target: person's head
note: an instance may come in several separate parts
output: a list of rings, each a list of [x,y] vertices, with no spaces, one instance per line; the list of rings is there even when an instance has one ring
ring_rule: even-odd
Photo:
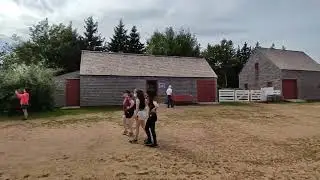
[[[167,87],[171,89],[173,87],[170,85]]]
[[[123,92],[123,97],[126,98],[130,96],[130,91],[126,90]]]
[[[154,94],[150,92],[147,94],[147,97],[148,103],[153,103],[153,102],[155,98]]]
[[[30,89],[29,91],[29,88],[25,88],[23,91],[23,93],[29,93]]]
[[[144,106],[145,106],[145,95],[143,91],[141,90],[137,90],[137,97],[139,100],[141,105]]]

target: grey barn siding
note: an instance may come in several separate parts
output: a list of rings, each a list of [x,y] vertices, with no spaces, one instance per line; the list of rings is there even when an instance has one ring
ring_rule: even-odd
[[[54,102],[56,107],[62,107],[66,106],[66,80],[71,78],[79,78],[79,71],[75,71],[77,72],[73,72],[61,75],[54,78],[56,89],[54,95]]]
[[[297,81],[298,93],[298,97],[299,99],[312,100],[320,100],[320,72],[312,71],[302,71],[286,70],[282,70],[282,79],[296,79]]]
[[[158,84],[161,83],[165,84],[165,88],[160,89],[158,86],[158,96],[163,97],[165,94],[166,89],[169,84],[173,86],[174,94],[187,94],[193,95],[196,99],[197,95],[197,79],[217,79],[215,78],[186,78],[164,77],[134,77],[112,76],[80,76],[80,106],[94,106],[117,105],[121,105],[122,101],[122,92],[127,89],[131,91],[135,88],[139,89],[146,90],[146,80],[157,80]]]
[[[247,85],[248,83],[248,89],[253,90],[257,90],[267,86],[267,82],[272,82],[272,86],[276,89],[280,90],[282,88],[281,84],[281,70],[264,56],[261,52],[257,51],[251,56],[239,75],[239,88],[244,89],[246,83]],[[259,63],[259,74],[258,79],[256,79],[255,72],[255,63]]]

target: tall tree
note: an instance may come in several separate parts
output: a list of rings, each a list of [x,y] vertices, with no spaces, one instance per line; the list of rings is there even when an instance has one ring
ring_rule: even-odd
[[[275,44],[273,42],[270,48],[272,49],[275,49]]]
[[[261,48],[260,43],[258,42],[256,42],[255,47],[254,49]]]
[[[66,72],[74,71],[79,70],[80,66],[80,61],[81,51],[80,46],[81,44],[79,36],[76,30],[72,28],[72,22],[68,25],[61,24],[57,24],[49,25],[48,18],[36,24],[30,28],[30,40],[22,43],[15,48],[14,52],[17,56],[16,60],[27,64],[32,64],[40,62],[44,63],[46,66],[56,68],[56,67],[61,68]]]
[[[157,55],[178,56],[185,56],[196,57],[200,55],[200,46],[195,36],[190,33],[190,32],[183,29],[178,32],[174,31],[175,30],[171,27],[170,27],[165,30],[165,32],[160,32],[156,31],[147,42],[147,52],[150,54]]]
[[[235,49],[231,40],[227,40],[223,39],[220,44],[212,45],[208,44],[207,49],[204,50],[202,54],[206,59],[210,65],[218,75],[218,83],[219,87],[226,88],[237,88],[239,84],[238,75],[246,62],[247,62],[250,56],[252,51],[251,46],[250,48],[246,42],[241,49],[239,46]]]
[[[119,22],[119,23],[114,29],[114,34],[112,38],[111,39],[110,43],[108,45],[108,50],[114,52],[127,52],[128,50],[128,38],[127,31],[123,22],[121,18]]]
[[[99,33],[98,35],[98,22],[94,21],[93,17],[91,16],[85,20],[85,24],[84,29],[85,27],[84,38],[84,49],[94,51],[99,51],[103,50],[103,46],[104,38],[103,39]]]
[[[236,61],[235,55],[235,51],[233,47],[233,42],[230,40],[223,39],[220,43],[221,44],[212,45],[208,44],[207,48],[203,53],[203,55],[214,70],[218,75],[219,79],[218,80],[218,85],[221,87],[230,87],[229,80],[233,79],[235,75],[235,74],[232,68],[234,65]]]
[[[140,54],[144,52],[144,44],[140,42],[140,35],[137,30],[136,26],[133,26],[130,33],[128,40],[128,53],[131,53]]]

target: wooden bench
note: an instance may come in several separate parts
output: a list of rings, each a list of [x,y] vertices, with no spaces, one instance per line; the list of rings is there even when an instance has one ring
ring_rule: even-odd
[[[192,104],[194,101],[194,99],[192,95],[174,95],[173,98],[174,104]]]

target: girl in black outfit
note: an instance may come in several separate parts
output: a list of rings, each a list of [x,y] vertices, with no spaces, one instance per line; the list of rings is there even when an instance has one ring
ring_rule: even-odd
[[[157,108],[159,107],[158,103],[154,100],[154,96],[153,95],[149,93],[148,98],[148,118],[145,127],[145,131],[147,135],[147,138],[145,142],[145,145],[152,147],[158,147],[157,140],[155,129],[155,124],[157,120]],[[152,136],[152,140],[151,138]]]

